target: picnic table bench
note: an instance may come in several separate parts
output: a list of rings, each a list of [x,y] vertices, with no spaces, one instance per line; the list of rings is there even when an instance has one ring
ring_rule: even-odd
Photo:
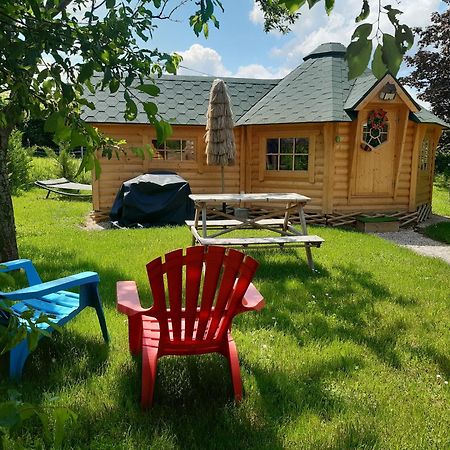
[[[310,199],[299,194],[293,193],[280,194],[276,193],[262,193],[260,194],[193,194],[189,197],[194,201],[196,208],[195,218],[186,222],[193,236],[193,244],[207,245],[217,245],[237,247],[255,247],[262,246],[266,248],[305,247],[309,268],[314,269],[311,247],[320,247],[324,241],[321,237],[314,235],[308,235],[303,207]],[[233,215],[225,210],[218,208],[218,204],[228,203],[236,205],[262,203],[283,203],[285,204],[259,217],[246,217]],[[247,237],[223,236],[231,232],[245,229],[264,230],[276,233],[271,236],[255,236]],[[293,213],[299,213],[301,230],[294,227],[289,219]],[[208,213],[221,219],[207,219]],[[275,217],[281,215],[285,218]]]

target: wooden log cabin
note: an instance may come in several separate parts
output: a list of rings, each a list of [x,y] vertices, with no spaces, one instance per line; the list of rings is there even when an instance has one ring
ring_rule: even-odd
[[[225,78],[234,114],[237,151],[236,164],[225,168],[225,193],[296,192],[312,198],[307,209],[308,221],[333,225],[352,223],[359,214],[397,216],[404,226],[426,216],[431,212],[432,187],[436,146],[443,129],[449,127],[446,123],[417,104],[395,78],[388,74],[379,81],[368,71],[355,80],[349,80],[344,45],[329,42],[320,46],[305,58],[302,64],[281,80],[269,80]],[[220,167],[206,165],[204,137],[208,99],[213,77],[164,76],[156,81],[161,91],[157,99],[160,114],[172,123],[174,132],[171,138],[162,145],[157,146],[154,129],[148,123],[145,113],[141,111],[134,122],[126,122],[123,117],[123,93],[98,92],[92,99],[97,108],[83,117],[110,137],[125,139],[129,148],[152,144],[155,148],[155,157],[142,159],[130,152],[118,159],[101,159],[102,175],[93,182],[93,204],[96,218],[107,216],[122,182],[155,169],[174,171],[189,181],[193,193],[212,193],[221,191]],[[145,101],[146,94],[136,93]]]

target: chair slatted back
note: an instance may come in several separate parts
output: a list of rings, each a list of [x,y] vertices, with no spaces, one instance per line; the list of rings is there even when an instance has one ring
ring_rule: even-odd
[[[186,248],[186,255],[181,248],[165,255],[164,261],[159,257],[147,264],[147,271],[154,302],[151,312],[159,321],[161,337],[161,342],[184,343],[191,344],[195,342],[209,343],[222,340],[239,308],[245,293],[255,274],[258,264],[254,259],[236,250],[215,246],[204,247],[197,246]]]

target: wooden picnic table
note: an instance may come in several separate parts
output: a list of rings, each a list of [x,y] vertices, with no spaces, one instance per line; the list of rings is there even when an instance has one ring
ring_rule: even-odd
[[[304,211],[304,207],[311,198],[295,193],[253,193],[251,194],[191,194],[190,198],[195,202],[195,218],[185,222],[190,228],[193,238],[193,246],[197,243],[203,245],[217,245],[237,247],[254,247],[258,246],[273,247],[305,247],[309,268],[314,269],[311,247],[319,247],[324,241],[321,237],[314,235],[308,235]],[[272,204],[273,209],[261,215],[254,217],[231,214],[220,207],[224,203],[241,207],[249,204],[253,205],[263,203]],[[243,229],[266,230],[273,232],[274,236],[246,237],[225,236],[230,232]],[[298,214],[300,222],[300,229],[295,228],[289,220],[293,214]],[[213,215],[219,219],[207,220],[208,213]]]

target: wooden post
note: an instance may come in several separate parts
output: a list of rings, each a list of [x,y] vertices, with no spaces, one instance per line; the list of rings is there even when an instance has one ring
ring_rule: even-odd
[[[206,220],[207,212],[206,203],[202,203],[202,237],[205,238],[207,237],[207,227]]]
[[[414,135],[414,139],[412,156],[411,163],[410,191],[409,204],[409,211],[415,211],[417,207],[416,202],[417,185],[419,157],[421,142],[423,138],[424,134],[423,130],[426,128],[422,127],[416,124],[416,129]]]
[[[303,205],[301,202],[299,205],[299,218],[302,230],[302,234],[304,235],[308,235],[305,216],[304,214]],[[305,249],[307,257],[308,265],[311,270],[314,270],[314,265],[312,255],[311,248],[309,244],[305,243]]]
[[[401,117],[398,117],[397,133],[396,140],[396,144],[395,148],[400,147],[400,152],[396,154],[397,159],[396,162],[396,167],[394,183],[394,200],[397,200],[398,194],[398,189],[401,172],[402,165],[403,161],[404,151],[408,125],[409,109],[405,108]],[[401,112],[399,109],[398,113],[400,116]]]
[[[286,206],[286,210],[285,210],[283,226],[283,231],[286,231],[288,226],[290,212],[290,208],[291,204],[289,201]]]

